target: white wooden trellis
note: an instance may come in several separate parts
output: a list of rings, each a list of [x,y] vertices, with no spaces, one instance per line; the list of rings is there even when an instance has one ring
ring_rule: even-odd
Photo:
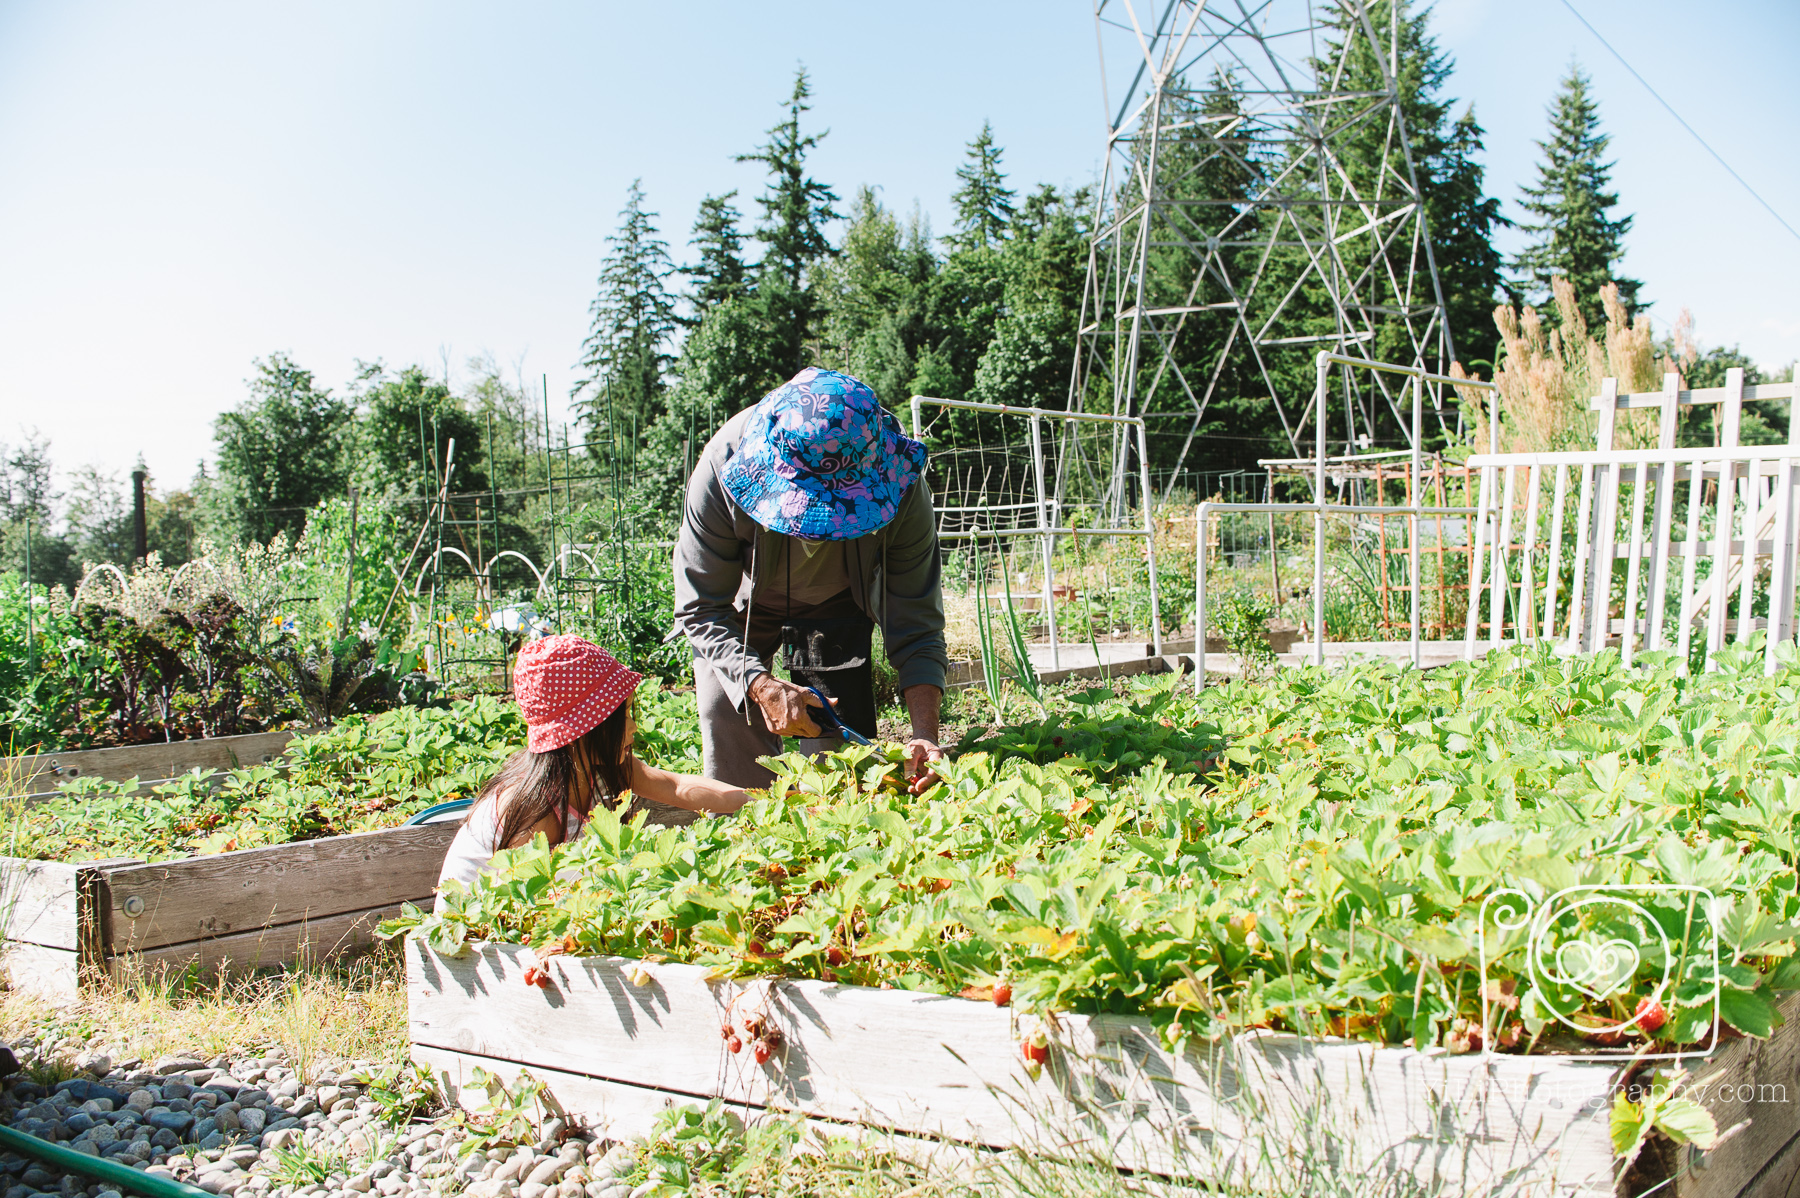
[[[1696,629],[1702,629],[1708,659],[1731,638],[1743,644],[1757,628],[1767,629],[1766,670],[1776,671],[1778,646],[1795,637],[1796,539],[1795,468],[1800,462],[1800,416],[1792,383],[1745,387],[1742,370],[1733,368],[1723,387],[1680,391],[1678,376],[1667,374],[1660,392],[1620,394],[1615,379],[1606,379],[1593,403],[1600,413],[1594,451],[1473,455],[1467,463],[1481,472],[1464,653],[1471,660],[1481,648],[1549,638],[1564,652],[1593,651],[1615,642],[1627,663],[1640,651],[1674,650],[1687,659]],[[1786,445],[1740,444],[1744,400],[1790,400]],[[1674,441],[1681,407],[1719,404],[1719,446],[1677,449]],[[1658,443],[1654,449],[1614,449],[1619,410],[1659,409]],[[1768,562],[1767,617],[1751,614],[1764,558]],[[1574,535],[1569,593],[1559,594],[1566,541]],[[1615,618],[1612,592],[1623,562],[1622,600]],[[1676,499],[1685,492],[1685,520],[1676,517]],[[1728,616],[1735,593],[1736,619]]]
[[[997,504],[988,499],[986,479],[969,494],[950,493],[933,499],[940,541],[1023,536],[1038,538],[1043,576],[1041,590],[1051,668],[1060,668],[1060,648],[1055,611],[1054,550],[1057,536],[1098,536],[1143,537],[1148,568],[1152,655],[1162,654],[1159,586],[1155,554],[1155,526],[1145,424],[1143,418],[916,396],[911,397],[912,435],[926,439],[925,405],[1025,418],[1029,441],[1031,500]],[[1070,506],[1065,492],[1067,459],[1058,454],[1056,479],[1047,479],[1043,421],[1059,422],[1064,431],[1080,425],[1111,426],[1122,445],[1135,440],[1142,507],[1140,528],[1126,527],[1124,474],[1110,475],[1100,507],[1112,515],[1095,526],[1081,528],[1063,524]],[[1109,458],[1122,470],[1129,453],[1120,452]]]

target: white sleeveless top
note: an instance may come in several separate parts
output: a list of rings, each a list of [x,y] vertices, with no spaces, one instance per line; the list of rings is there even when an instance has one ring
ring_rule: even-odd
[[[498,805],[493,795],[476,802],[459,828],[446,854],[437,884],[439,891],[447,880],[456,879],[466,887],[470,887],[498,850],[495,843],[498,831]],[[571,806],[566,813],[564,843],[575,840],[585,819]],[[441,909],[441,896],[434,905],[434,909]]]

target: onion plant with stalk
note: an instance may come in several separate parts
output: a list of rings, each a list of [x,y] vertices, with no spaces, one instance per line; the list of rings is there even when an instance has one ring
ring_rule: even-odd
[[[972,540],[977,591],[976,617],[983,669],[984,689],[994,709],[996,721],[1004,719],[1003,672],[1000,653],[989,608],[989,598],[979,545],[979,536]],[[1011,673],[1020,688],[1042,713],[1046,711],[1039,677],[1030,659],[1028,648],[1011,593],[1005,559],[996,546],[1004,590],[1005,612],[1005,635],[1013,666]]]

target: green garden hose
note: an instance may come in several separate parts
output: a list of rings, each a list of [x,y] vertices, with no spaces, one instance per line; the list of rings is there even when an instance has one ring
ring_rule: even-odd
[[[88,1155],[0,1125],[0,1146],[38,1160],[62,1170],[80,1173],[117,1186],[123,1191],[142,1195],[146,1198],[215,1198],[200,1188],[140,1171],[112,1160]]]

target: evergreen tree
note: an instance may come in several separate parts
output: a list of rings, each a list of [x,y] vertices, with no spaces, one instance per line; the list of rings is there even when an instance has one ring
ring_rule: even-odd
[[[955,230],[945,241],[958,248],[984,248],[1004,240],[1014,215],[1014,191],[1005,186],[1005,175],[1000,169],[1002,150],[993,141],[991,124],[985,120],[980,134],[967,148],[967,162],[955,171],[960,185],[951,198],[957,212]]]
[[[1495,335],[1493,312],[1502,277],[1502,257],[1493,243],[1494,231],[1511,224],[1500,212],[1500,201],[1483,193],[1485,169],[1477,158],[1484,148],[1484,132],[1470,107],[1458,118],[1427,164],[1430,173],[1426,193],[1427,221],[1454,349],[1464,366],[1485,376],[1492,376]]]
[[[787,102],[788,118],[768,130],[768,141],[754,152],[736,157],[739,162],[761,162],[767,167],[771,179],[758,201],[765,216],[755,235],[767,248],[755,271],[755,293],[769,343],[777,383],[806,365],[808,344],[821,309],[808,274],[811,266],[834,253],[823,227],[841,216],[832,206],[839,199],[829,187],[806,174],[805,156],[829,133],[801,134],[800,115],[809,111],[810,88],[806,73],[800,69]]]
[[[914,371],[914,357],[924,335],[924,290],[937,270],[928,224],[918,211],[905,223],[880,204],[871,188],[861,187],[854,197],[839,255],[820,269],[819,291],[826,313],[823,326],[821,364],[851,373],[867,382],[884,404],[897,410],[905,405]]]
[[[581,368],[586,374],[575,390],[592,451],[601,456],[614,450],[634,460],[636,443],[663,411],[664,372],[672,361],[670,346],[677,327],[674,299],[665,282],[676,270],[653,222],[656,214],[645,211],[640,179],[631,185],[618,232],[607,240],[611,251],[602,263],[598,293],[590,309],[590,332],[582,347]]]
[[[62,496],[53,488],[48,441],[33,431],[17,446],[10,449],[0,445],[0,570],[16,571],[22,580],[25,574],[28,529],[32,583],[72,586],[79,580],[80,564],[69,540],[53,531],[54,507]]]
[[[351,406],[315,384],[313,375],[279,352],[257,363],[246,402],[215,419],[216,476],[207,493],[206,525],[214,538],[265,541],[280,531],[296,540],[304,527],[306,510],[323,498],[342,496],[349,479],[349,438],[353,417]]]
[[[1600,132],[1598,105],[1589,92],[1590,80],[1573,64],[1550,109],[1550,139],[1538,143],[1543,153],[1537,186],[1522,188],[1521,207],[1536,221],[1521,226],[1535,236],[1531,244],[1517,255],[1511,266],[1520,273],[1522,286],[1539,298],[1548,294],[1553,276],[1569,278],[1589,326],[1601,327],[1605,319],[1598,292],[1608,282],[1617,282],[1627,309],[1635,308],[1639,281],[1620,277],[1615,270],[1624,254],[1623,239],[1634,221],[1631,215],[1609,216],[1618,203],[1618,194],[1607,190],[1615,163],[1602,161],[1611,137]]]
[[[749,294],[748,270],[742,255],[742,236],[737,225],[741,213],[729,203],[737,194],[735,190],[720,196],[709,196],[702,200],[689,244],[699,250],[699,262],[681,269],[695,282],[689,298],[694,310],[694,318],[686,323],[695,324],[720,303]]]

